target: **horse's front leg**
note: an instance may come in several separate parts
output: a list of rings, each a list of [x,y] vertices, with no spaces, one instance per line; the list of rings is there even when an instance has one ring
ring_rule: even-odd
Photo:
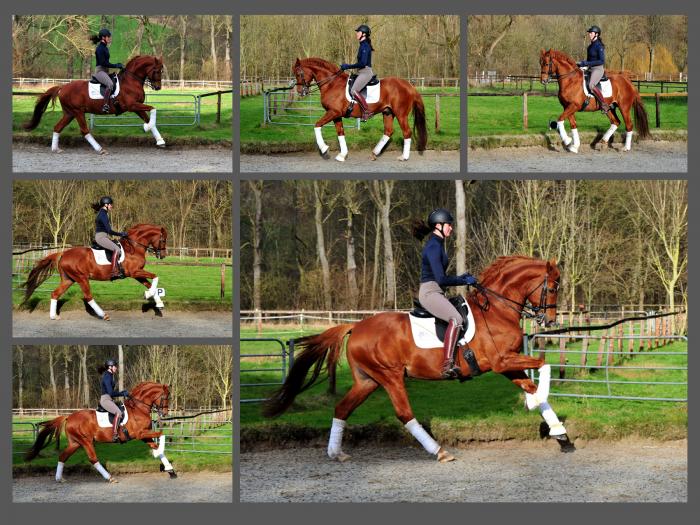
[[[160,460],[162,464],[161,471],[169,472],[168,473],[171,479],[177,478],[177,475],[172,465],[164,454],[165,436],[160,432],[144,432],[138,437],[151,448],[153,457]],[[156,445],[155,439],[159,443]]]
[[[580,140],[579,133],[577,127],[577,123],[575,118],[575,114],[571,114],[568,118],[571,127],[572,139],[572,143],[568,146],[568,150],[573,153],[577,153],[579,149],[580,145]]]
[[[144,293],[144,298],[147,299],[154,298],[156,306],[161,309],[164,308],[164,304],[158,292],[158,277],[154,274],[141,269],[132,272],[131,276],[146,287],[147,289]],[[152,281],[149,283],[148,279]]]
[[[348,154],[348,150],[344,133],[344,129],[342,119],[342,117],[338,117],[333,120],[335,125],[339,144],[340,148],[340,153],[334,159],[340,162],[344,162]]]
[[[325,142],[322,135],[322,126],[328,123],[328,122],[333,121],[337,118],[342,118],[342,116],[339,116],[337,112],[332,111],[328,110],[315,124],[314,131],[320,155],[327,160],[330,158],[328,154],[329,146]]]
[[[564,111],[559,117],[557,121],[557,129],[562,140],[564,146],[568,148],[569,145],[573,143],[573,139],[569,137],[566,131],[565,125],[565,121],[571,118],[576,112],[578,106],[575,104],[570,104],[565,107]]]
[[[143,104],[135,104],[129,107],[129,110],[137,114],[144,122],[143,128],[145,132],[151,131],[156,141],[156,145],[160,147],[164,147],[165,143],[156,126],[157,117],[156,116],[157,112],[154,107]],[[148,113],[150,110],[150,118]]]

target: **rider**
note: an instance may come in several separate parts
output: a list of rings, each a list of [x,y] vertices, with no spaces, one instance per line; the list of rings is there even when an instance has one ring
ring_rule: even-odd
[[[103,365],[98,367],[98,373],[102,374],[101,381],[101,395],[99,403],[102,408],[115,415],[113,425],[113,442],[119,442],[119,423],[123,414],[113,400],[114,397],[128,397],[130,393],[126,390],[120,391],[115,391],[115,385],[114,374],[116,374],[118,369],[118,364],[116,360],[112,359],[107,359]]]
[[[429,214],[427,224],[421,221],[414,225],[413,232],[415,237],[421,240],[429,233],[431,233],[422,251],[422,264],[419,293],[419,301],[424,308],[436,317],[448,322],[444,338],[444,358],[441,371],[443,378],[448,379],[457,378],[458,370],[454,364],[454,351],[458,335],[462,327],[462,316],[445,296],[445,288],[449,286],[476,285],[477,279],[468,272],[458,276],[445,275],[446,270],[449,264],[449,260],[445,248],[445,239],[451,235],[453,229],[452,224],[454,220],[450,212],[442,208],[437,208]]]
[[[348,64],[344,63],[339,67],[343,70],[352,69],[357,69],[357,76],[352,87],[351,95],[360,105],[362,112],[362,122],[366,121],[371,115],[366,101],[360,93],[374,75],[371,65],[371,60],[373,48],[370,40],[371,30],[367,25],[363,24],[356,28],[356,37],[360,44],[357,56],[357,62],[354,64]]]
[[[127,233],[112,230],[108,213],[113,207],[113,200],[110,196],[105,196],[100,199],[99,203],[95,203],[91,205],[93,209],[97,214],[95,223],[96,225],[95,242],[99,245],[113,252],[112,264],[110,278],[112,280],[124,278],[125,276],[121,267],[118,262],[120,254],[121,248],[120,244],[113,242],[108,235],[115,235],[123,238],[127,237]]]
[[[577,66],[581,67],[588,66],[590,69],[590,74],[588,86],[589,90],[595,97],[598,101],[601,112],[606,113],[610,110],[610,107],[605,101],[602,93],[597,86],[598,83],[604,74],[605,54],[605,47],[600,37],[601,29],[597,25],[593,25],[587,30],[588,36],[591,42],[587,49],[587,59],[584,61],[577,62]]]
[[[102,109],[102,113],[109,113],[110,109],[110,97],[115,85],[109,76],[109,68],[115,68],[124,69],[123,63],[110,64],[110,54],[108,46],[111,44],[112,38],[111,32],[107,28],[102,28],[97,35],[91,37],[92,44],[97,44],[95,51],[96,60],[95,77],[105,88],[104,97],[104,103]]]

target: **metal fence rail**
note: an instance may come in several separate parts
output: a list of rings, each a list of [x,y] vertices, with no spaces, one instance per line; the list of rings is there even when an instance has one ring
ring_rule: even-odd
[[[687,402],[687,352],[675,352],[652,350],[648,351],[614,350],[613,341],[620,340],[648,342],[642,346],[650,348],[653,341],[683,341],[687,343],[687,337],[679,335],[595,335],[570,333],[549,335],[543,334],[525,335],[523,352],[527,355],[538,355],[545,360],[548,354],[557,354],[560,362],[551,364],[552,368],[559,371],[559,377],[552,376],[552,389],[549,396],[648,401]],[[627,385],[641,385],[653,387],[685,386],[685,397],[656,395],[640,396],[615,393]],[[622,364],[624,359],[646,360],[663,356],[681,356],[686,364],[677,366],[657,364],[653,362],[640,363],[639,366]],[[567,383],[574,384],[605,386],[606,394],[556,391],[555,386],[560,387]],[[656,377],[652,380],[626,380],[614,374],[625,370],[642,370],[651,371]],[[597,350],[590,349],[583,343],[581,349],[565,349],[565,342],[572,339],[586,341],[595,340],[600,341]],[[685,380],[665,380],[664,375],[669,372],[685,372]],[[545,348],[544,344],[547,339],[560,340],[559,348]],[[596,363],[589,363],[587,358],[591,353],[597,357]],[[534,381],[535,377],[534,370],[529,370],[529,375]],[[542,344],[536,347],[535,340],[539,340]],[[571,362],[574,356],[579,363]],[[567,377],[570,373],[574,377]]]
[[[303,97],[297,97],[293,87],[282,87],[264,91],[263,106],[263,124],[312,126],[324,114],[320,101],[320,95],[316,93]],[[356,117],[355,128],[360,129],[360,119]]]
[[[198,95],[174,93],[150,93],[146,93],[144,103],[155,107],[157,111],[157,126],[191,126],[200,124],[201,100]],[[90,114],[90,128],[99,127],[142,127],[144,123],[142,119],[133,113],[128,112],[118,116],[112,115],[100,115]]]
[[[240,360],[248,359],[249,360],[253,359],[257,362],[268,362],[271,360],[279,360],[274,367],[246,368],[240,367],[240,377],[241,379],[240,388],[257,388],[282,385],[286,379],[287,374],[293,363],[293,357],[294,349],[292,339],[288,351],[287,346],[284,341],[276,338],[240,338],[240,342],[269,342],[279,346],[279,350],[275,351],[266,351],[254,353],[240,353]],[[279,380],[259,382],[243,382],[243,373],[248,374],[279,374]],[[241,403],[261,402],[267,399],[263,397],[257,397],[253,398],[240,399]]]

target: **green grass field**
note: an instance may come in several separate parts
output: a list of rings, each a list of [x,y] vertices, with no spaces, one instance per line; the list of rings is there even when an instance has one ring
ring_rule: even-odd
[[[143,442],[136,440],[121,444],[95,443],[96,453],[102,464],[112,473],[153,472],[158,470],[159,460],[153,458],[149,448]],[[39,456],[30,462],[25,462],[22,453],[30,447],[33,441],[31,433],[27,432],[28,426],[15,424],[21,422],[38,422],[49,418],[25,418],[13,417],[12,454],[14,474],[55,471],[59,452],[53,443],[43,450]],[[232,454],[185,452],[169,452],[168,440],[166,440],[165,454],[172,463],[176,471],[230,471],[232,467]],[[222,451],[230,448],[232,441],[232,425],[228,424],[206,432],[206,438],[198,438],[197,442],[198,450],[206,450],[207,446],[200,443],[209,444],[209,449]],[[66,473],[94,471],[82,447],[66,463]],[[61,437],[61,448],[65,447],[67,442],[64,433]],[[178,444],[177,448],[184,448]]]
[[[240,130],[241,152],[246,153],[269,152],[271,148],[281,151],[313,151],[317,148],[312,126],[277,125],[273,124],[263,125],[263,96],[243,97],[240,103]],[[426,88],[422,93],[426,109],[426,122],[428,133],[428,149],[447,150],[460,149],[460,96],[440,97],[440,133],[435,133],[435,93],[449,92],[459,94],[458,88]],[[359,132],[354,126],[357,119],[344,119],[344,125],[349,149],[365,149],[374,147],[383,133],[383,120],[380,115],[376,115],[367,122],[362,124]],[[337,146],[335,127],[329,124],[323,127],[323,137],[331,147]],[[398,122],[394,120],[394,131],[392,142],[395,148],[402,148],[402,137]],[[310,113],[318,118],[324,113],[319,103]],[[304,122],[314,123],[316,119],[305,119]],[[408,121],[412,126],[413,120],[411,116]]]
[[[166,290],[164,301],[169,308],[186,310],[198,308],[213,310],[231,310],[232,270],[230,264],[226,267],[224,297],[220,298],[221,266],[179,266],[147,263],[145,269],[159,276],[159,286]],[[114,281],[89,281],[94,296],[103,306],[114,310],[131,309],[142,304],[145,287],[132,278]],[[55,273],[51,278],[36,290],[32,297],[32,305],[41,310],[48,310],[51,291],[58,285],[58,279]],[[75,283],[60,299],[66,301],[61,308],[70,309],[84,309],[81,288]],[[23,292],[16,289],[13,293],[13,304],[17,306],[23,301]]]
[[[507,134],[542,134],[548,130],[549,122],[558,118],[563,109],[557,98],[536,96],[528,97],[528,129],[523,129],[523,96],[507,96],[487,97],[469,96],[468,101],[468,128],[470,136],[477,136]],[[687,97],[661,99],[661,130],[688,129],[687,109]],[[582,112],[575,114],[579,131],[590,131],[605,132],[609,126],[609,120],[598,111],[594,112]],[[654,99],[645,98],[644,102],[651,130],[655,130],[656,113]],[[624,126],[620,126],[620,133],[624,132]],[[621,114],[618,110],[618,117],[622,118]]]
[[[414,413],[419,420],[429,424],[432,432],[448,442],[476,439],[535,439],[541,418],[537,412],[526,412],[523,407],[524,395],[511,382],[501,375],[488,373],[462,384],[455,382],[435,382],[407,379],[406,383]],[[550,402],[561,419],[565,421],[570,434],[575,437],[615,439],[630,435],[646,436],[662,439],[678,439],[687,435],[687,404],[682,402],[651,402],[550,396]],[[276,420],[267,420],[261,416],[259,403],[245,403],[241,405],[241,424],[243,435],[255,436],[270,429],[283,434],[303,433],[304,428],[323,433],[329,428],[334,406],[352,384],[346,361],[343,357],[337,376],[337,396],[328,395],[325,380],[299,396],[290,410]],[[630,382],[625,385],[615,385],[613,394],[626,396],[687,397],[687,387],[676,385],[655,386],[635,385],[631,381],[647,380],[660,381],[687,381],[687,372],[676,371],[654,372],[647,368],[658,365],[675,366],[687,364],[687,356],[661,356],[652,351],[639,354],[634,359],[623,359],[617,364],[625,368],[611,371],[610,379]],[[354,412],[349,421],[350,425],[377,425],[395,430],[400,427],[387,394],[380,388]],[[552,393],[575,393],[598,394],[605,393],[605,387],[599,384],[559,383],[553,380],[559,377],[559,352],[547,353],[547,361],[552,364]],[[268,358],[248,359],[242,358],[241,370],[279,368],[280,359]],[[241,382],[280,382],[279,371],[245,373],[241,374]],[[241,355],[279,350],[275,344],[241,342]],[[567,368],[566,377],[604,379],[604,369],[575,372]],[[263,397],[276,387],[241,388],[241,398]],[[678,342],[659,348],[656,353],[687,351],[687,344]],[[596,345],[589,349],[589,364],[595,363]],[[247,328],[241,330],[241,338],[256,335],[254,330]],[[569,363],[579,362],[580,354],[569,354]],[[574,343],[567,348],[572,351],[580,347],[580,343]],[[261,336],[275,336],[273,328]],[[643,366],[646,370],[634,370],[632,366]],[[307,333],[319,333],[318,329]]]
[[[154,101],[158,110],[158,128],[164,136],[181,143],[197,143],[201,144],[230,143],[232,139],[232,93],[222,95],[221,123],[216,124],[217,96],[201,98],[200,125],[176,126],[167,126],[162,123],[173,122],[183,123],[193,121],[193,95],[217,91],[213,89],[207,90],[194,90],[164,89],[157,92],[146,88],[147,97],[145,102]],[[32,96],[13,96],[13,136],[19,138],[50,137],[54,126],[62,116],[59,102],[53,109],[49,106],[38,127],[32,132],[23,131],[22,124],[31,118],[36,98]],[[92,132],[97,136],[110,139],[127,140],[135,137],[150,136],[150,131],[147,135],[141,127],[113,127],[96,127]],[[61,134],[61,139],[82,138],[75,119]],[[113,122],[128,123],[137,123],[141,120],[134,114],[125,113],[128,120]],[[111,124],[109,117],[100,118],[100,123]],[[14,91],[35,91],[40,94],[44,90],[14,89]],[[176,97],[159,97],[158,94],[178,95]]]

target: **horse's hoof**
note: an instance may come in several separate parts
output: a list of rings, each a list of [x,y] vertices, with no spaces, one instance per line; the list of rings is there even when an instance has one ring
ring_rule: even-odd
[[[50,317],[50,321],[51,320],[55,321],[60,320],[60,316],[56,315],[58,316],[52,317]]]
[[[52,149],[52,153],[56,153],[58,154],[63,153],[63,150],[59,148],[60,149]]]
[[[335,158],[336,161],[343,162],[346,160],[346,157],[343,156],[339,154]]]
[[[170,479],[176,479],[178,477],[175,471],[173,470],[169,471],[168,472]]]
[[[437,455],[437,460],[442,463],[447,463],[453,461],[457,460],[456,459],[453,455],[448,452],[441,447],[438,452]]]
[[[59,478],[61,479],[56,479],[56,482],[59,483],[66,483],[66,482],[65,478]]]
[[[109,154],[106,149],[103,148],[98,151],[99,156],[100,155],[107,155]]]
[[[155,312],[156,316],[159,317],[163,317],[163,307],[156,307]]]
[[[109,476],[111,477],[107,480],[105,481],[108,483],[119,483],[119,481],[115,478],[113,476]]]
[[[555,437],[560,446],[560,451],[563,453],[568,453],[575,452],[576,448],[573,442],[571,442],[567,434],[563,434]]]
[[[102,319],[105,321],[110,321],[110,318],[108,314],[106,313],[105,313]]]
[[[580,148],[576,147],[571,146],[567,148],[569,152],[574,153],[574,154],[578,153],[579,149]]]
[[[376,161],[378,157],[373,153],[375,152],[372,152],[369,157],[371,161]]]
[[[160,140],[156,142],[156,146],[157,146],[161,148],[165,148],[166,144],[164,140],[160,139],[162,140]]]
[[[397,160],[400,161],[407,161],[408,159],[409,158],[404,158],[402,154],[401,156],[397,157]]]
[[[339,462],[343,463],[351,459],[351,456],[341,451],[339,453],[331,457],[331,459]]]

